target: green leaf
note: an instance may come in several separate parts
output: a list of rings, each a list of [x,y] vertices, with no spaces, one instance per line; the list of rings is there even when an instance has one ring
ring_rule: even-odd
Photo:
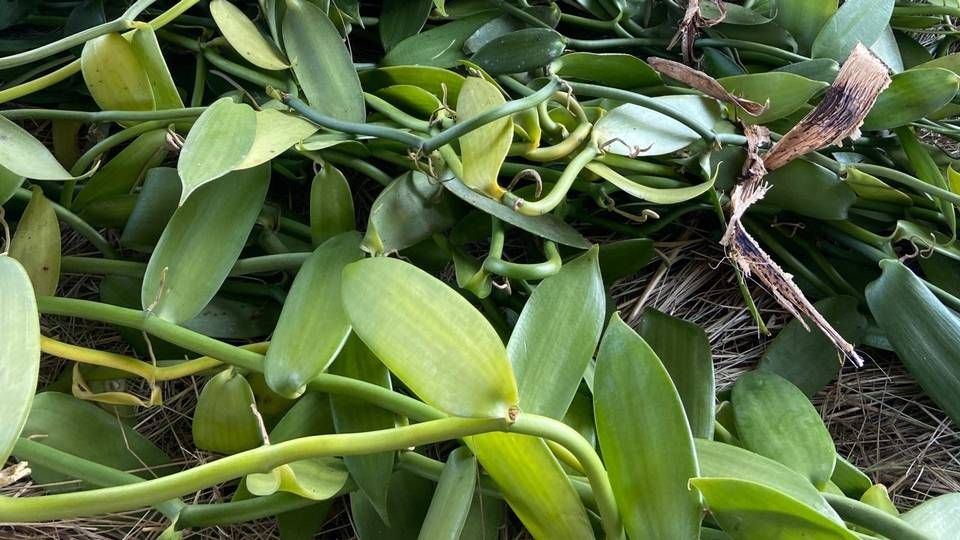
[[[660,188],[650,187],[628,179],[606,165],[598,162],[591,162],[586,168],[618,188],[636,198],[656,204],[674,204],[687,201],[697,197],[707,192],[713,187],[716,177],[711,175],[704,182],[690,186],[677,188]]]
[[[24,181],[24,177],[15,173],[0,165],[0,205],[4,204],[13,196]]]
[[[131,193],[150,169],[159,165],[167,155],[166,129],[149,131],[138,137],[109,161],[93,175],[73,201],[72,211],[81,212],[92,203],[120,195]]]
[[[210,12],[219,29],[230,45],[245,59],[257,67],[268,70],[283,70],[290,67],[276,47],[263,36],[257,27],[242,11],[226,0],[213,0],[210,4]]]
[[[650,347],[661,361],[668,372],[679,394],[693,437],[709,439],[713,437],[715,409],[714,371],[710,345],[706,334],[703,329],[696,325],[653,309],[646,309],[637,326],[637,332]]]
[[[810,80],[832,83],[835,79],[839,71],[839,65],[835,60],[824,58],[817,58],[787,65],[773,70],[773,72],[779,72],[792,73],[803,77]]]
[[[765,179],[772,186],[763,199],[764,203],[805,216],[823,220],[839,220],[846,219],[850,208],[857,200],[856,192],[838,178],[837,174],[821,166],[802,159],[796,159],[766,175]]]
[[[777,0],[774,21],[785,28],[796,39],[801,53],[808,53],[815,39],[823,26],[838,9],[838,0]]]
[[[842,520],[814,486],[803,476],[778,462],[741,448],[731,445],[698,438],[695,442],[701,477],[726,478],[756,482],[797,500],[837,523],[842,525]]]
[[[547,28],[527,28],[496,37],[484,45],[471,57],[471,61],[493,76],[504,74],[526,72],[546,65],[561,55],[565,48],[565,38],[555,31]]]
[[[945,178],[939,166],[911,128],[907,127],[900,127],[896,132],[902,148],[916,176],[927,183],[951,191],[951,184],[955,176],[949,173],[953,170],[948,166],[947,178]],[[938,197],[937,201],[952,235],[956,237],[957,223],[955,208],[951,202]]]
[[[608,285],[624,277],[633,275],[651,262],[655,255],[653,241],[647,238],[632,238],[617,241],[605,242],[599,245],[599,264],[604,283]]]
[[[470,189],[456,178],[441,182],[442,186],[470,205],[519,228],[548,240],[579,249],[588,249],[593,245],[575,229],[552,214],[546,214],[539,216],[525,216],[498,202],[477,193]]]
[[[418,34],[425,24],[433,6],[433,0],[384,0],[382,3],[378,28],[380,39],[385,51],[389,51],[405,39]]]
[[[36,296],[50,296],[55,295],[60,276],[61,254],[61,234],[58,220],[52,204],[44,195],[41,188],[34,186],[32,196],[18,224],[9,247],[9,256],[19,261],[29,278]]]
[[[228,368],[209,379],[200,392],[192,422],[192,433],[195,446],[200,449],[223,454],[232,454],[258,447],[263,442],[258,420],[251,406],[255,403],[254,395],[249,384],[245,378],[232,368]]]
[[[139,251],[150,252],[159,240],[166,225],[176,210],[179,202],[181,185],[176,169],[165,167],[155,167],[147,171],[135,205],[123,230],[120,240],[122,246]]]
[[[360,236],[356,231],[351,231],[331,238],[314,251],[297,273],[285,302],[265,358],[264,371],[268,386],[280,395],[292,398],[303,392],[306,384],[329,366],[334,360],[350,334],[350,322],[340,303],[341,293],[340,277],[344,267],[364,256],[359,248]]]
[[[847,529],[789,495],[755,482],[723,478],[694,478],[689,483],[702,493],[709,511],[724,530],[735,540],[752,540],[760,538],[802,538],[806,540],[858,540],[858,536]]]
[[[367,252],[377,255],[405,249],[451,227],[457,219],[450,200],[439,184],[419,171],[411,171],[398,177],[380,193],[371,208],[362,247]]]
[[[218,181],[207,184],[176,211],[165,229],[147,266],[141,297],[143,307],[162,318],[175,323],[186,321],[197,315],[215,294],[233,267],[262,208],[269,182],[270,169],[267,164],[254,168],[230,173]]]
[[[252,108],[245,104],[235,103],[229,96],[218,100],[208,107],[194,124],[187,136],[178,161],[177,168],[183,187],[181,194],[180,205],[184,203],[194,191],[208,182],[222,177],[239,166],[244,160],[254,144],[257,127],[257,117]]]
[[[960,525],[960,493],[951,493],[938,496],[928,500],[902,515],[901,518],[922,533],[927,535],[930,540],[950,540],[954,538]]]
[[[384,523],[367,498],[360,492],[350,493],[351,519],[358,540],[417,540],[420,527],[427,512],[434,489],[434,484],[430,481],[400,469],[389,478],[390,488],[388,498],[389,504],[388,513],[390,518],[389,523]]]
[[[700,525],[701,512],[699,496],[686,485],[689,479],[699,475],[693,440],[680,397],[667,371],[650,346],[614,313],[600,345],[594,381],[594,405],[598,436],[614,493],[621,508],[626,532],[631,538],[696,538]]]
[[[400,85],[416,86],[429,92],[438,98],[446,96],[448,105],[455,107],[457,103],[457,97],[466,78],[452,71],[429,66],[417,65],[402,65],[383,67],[361,72],[360,76],[364,89],[368,92],[373,92],[389,86]]]
[[[874,484],[861,496],[860,501],[894,516],[898,516],[899,512],[889,496],[887,488],[882,484]]]
[[[154,478],[172,471],[170,459],[157,447],[137,431],[123,423],[117,415],[89,402],[80,400],[69,395],[56,392],[44,392],[36,395],[21,436],[81,458],[122,471],[129,471],[145,479]],[[49,469],[31,465],[33,481],[38,484],[53,484],[65,481],[67,476]],[[79,486],[67,485],[63,486],[50,486],[49,490],[72,489]]]
[[[425,272],[403,261],[381,257],[351,263],[344,269],[342,287],[343,302],[355,332],[392,372],[424,401],[450,414],[471,417],[506,417],[518,402],[517,387],[504,346],[496,332],[479,312],[455,291]]]
[[[234,168],[239,169],[249,168],[271,160],[318,131],[318,127],[300,117],[273,109],[267,109],[256,112],[256,128],[253,142],[246,155]]]
[[[912,206],[913,202],[909,195],[892,187],[873,176],[863,172],[853,167],[844,168],[845,183],[853,189],[859,197],[868,200],[883,202],[887,202],[904,206]]]
[[[419,540],[456,539],[460,537],[471,509],[478,475],[477,460],[466,447],[459,447],[449,454],[419,535]]]
[[[817,58],[831,58],[839,62],[843,62],[857,43],[874,44],[887,27],[893,10],[894,0],[847,0],[825,23],[811,45],[812,57]],[[799,5],[804,3],[798,0]]]
[[[893,76],[890,86],[882,92],[864,122],[862,129],[867,130],[887,129],[902,126],[932,114],[949,103],[956,94],[960,83],[960,76],[948,70],[940,68],[924,69],[913,68]]]
[[[318,246],[327,240],[339,234],[350,231],[355,229],[355,213],[350,185],[341,171],[329,163],[324,163],[320,170],[313,179],[310,192],[310,221],[311,235],[314,245]]]
[[[942,68],[947,69],[960,76],[960,53],[954,53],[934,58],[911,68],[912,69]],[[937,120],[949,117],[956,116],[960,111],[960,105],[952,103],[950,103],[934,113],[930,114],[929,118],[933,120]]]
[[[849,497],[854,498],[859,498],[872,484],[870,478],[851,463],[838,454],[831,482],[835,485],[845,494]]]
[[[146,74],[153,94],[155,108],[159,110],[184,108],[184,106],[161,50],[154,29],[148,23],[135,23],[136,28],[131,35],[131,44],[133,51]]]
[[[663,155],[680,150],[701,139],[698,134],[680,122],[653,110],[632,104],[624,104],[610,110],[608,114],[595,123],[592,137],[600,144],[619,139],[604,147],[607,152],[634,157]],[[662,104],[671,107],[691,120],[712,127],[720,117],[720,110],[716,100],[692,95],[677,95],[652,98]]]
[[[586,511],[566,474],[543,440],[538,438],[510,433],[489,433],[463,439],[477,457],[480,464],[498,486],[506,501],[533,538],[566,539],[594,538]]]
[[[869,48],[890,70],[894,74],[904,71],[904,64],[893,29],[888,25],[884,29],[878,38]]]
[[[283,43],[287,56],[308,103],[321,113],[343,121],[364,122],[366,117],[364,97],[350,53],[343,41],[339,32],[320,7],[306,0],[286,0],[286,12],[282,24]]]
[[[744,373],[733,386],[732,399],[738,434],[745,448],[780,462],[806,477],[818,488],[825,486],[833,471],[836,453],[833,442],[817,411],[800,389],[785,379],[771,372],[761,370]]]
[[[497,182],[499,171],[506,157],[513,139],[513,119],[508,116],[487,124],[464,135],[459,138],[463,168],[462,180],[468,187],[499,200],[505,191]],[[481,77],[468,77],[460,92],[457,107],[457,122],[467,121],[506,103],[503,95],[497,87]]]
[[[420,118],[427,119],[436,111],[442,107],[443,103],[435,95],[424,89],[413,85],[391,85],[375,91],[376,95],[402,110]]]
[[[350,475],[384,521],[389,524],[388,505],[389,479],[394,467],[395,451],[366,455],[346,456],[344,460]],[[338,433],[355,433],[395,428],[395,414],[358,399],[339,395],[330,395],[334,423]],[[337,359],[330,368],[331,373],[393,389],[388,370],[373,354],[356,335],[351,335]]]
[[[721,85],[736,96],[760,103],[766,103],[769,107],[759,116],[752,116],[744,112],[741,117],[744,122],[752,124],[764,124],[787,116],[796,111],[829,85],[825,82],[809,79],[792,73],[780,72],[765,72],[727,77],[717,80]]]
[[[25,425],[37,387],[41,355],[39,317],[36,301],[29,276],[17,260],[0,254],[0,287],[3,291],[4,300],[0,306],[0,399],[5,419],[0,425],[0,457],[5,463]]]
[[[74,178],[59,162],[47,148],[25,130],[6,118],[0,115],[0,165],[8,172],[21,177],[39,180],[70,180]]]
[[[517,321],[507,347],[507,352],[517,379],[521,404],[524,411],[554,418],[561,419],[572,401],[599,341],[605,315],[605,297],[598,261],[598,249],[594,246],[585,254],[563,265],[558,273],[542,281],[530,296]]]
[[[960,338],[960,319],[948,308],[905,266],[897,260],[885,260],[880,263],[882,270],[881,277],[866,287],[867,303],[874,318],[892,345],[901,361],[925,391],[947,414],[955,422],[960,422],[960,368],[956,352]]]
[[[397,43],[381,60],[382,66],[398,66],[405,65],[428,66],[440,68],[448,68],[456,66],[458,61],[465,58],[462,49],[467,38],[488,21],[499,15],[499,11],[485,11],[429,29],[411,36]]]
[[[787,324],[770,344],[760,361],[759,368],[771,371],[785,378],[811,397],[821,390],[838,375],[842,361],[833,345],[821,332],[804,328],[800,320],[794,319]],[[846,339],[852,343],[858,343],[866,327],[866,318],[857,312],[857,300],[848,296],[838,296],[821,300],[815,304],[816,310]]]
[[[81,73],[92,98],[102,110],[121,110],[142,111],[155,110],[156,104],[150,79],[132,44],[118,33],[111,33],[86,41],[81,56]]]
[[[278,492],[292,493],[306,499],[317,501],[328,500],[339,494],[349,478],[346,468],[340,460],[332,457],[320,457],[296,461],[282,465],[267,473],[256,473],[248,475],[245,479],[245,484],[250,493],[257,496],[266,496]]]

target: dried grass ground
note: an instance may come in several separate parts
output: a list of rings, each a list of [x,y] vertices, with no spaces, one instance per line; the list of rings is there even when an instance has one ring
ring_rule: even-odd
[[[897,505],[906,509],[933,495],[960,490],[960,435],[890,354],[868,350],[869,364],[860,370],[845,366],[838,381],[816,397],[815,402],[833,434],[840,453],[865,470],[873,480],[887,485]],[[637,301],[705,327],[712,346],[719,390],[729,386],[740,373],[755,366],[769,339],[759,334],[743,305],[729,265],[715,243],[694,233],[687,241],[659,244],[658,251],[665,256],[678,252],[670,265],[654,263],[637,276],[620,281],[611,291],[619,309],[631,324],[635,321]],[[202,380],[188,379],[164,385],[165,405],[137,413],[135,427],[185,467],[200,464],[214,457],[192,449],[189,421]],[[163,529],[164,521],[153,511],[139,511],[47,524],[0,524],[0,539],[53,538],[76,539],[153,538]],[[58,317],[44,317],[43,332],[67,342],[118,352],[132,352],[113,329],[105,325]],[[184,537],[195,539],[270,539],[280,537],[271,519],[250,523],[191,532]],[[92,276],[64,276],[59,294],[79,298],[97,298],[99,278]],[[340,505],[335,506],[318,538],[345,539],[354,538],[347,511]],[[757,287],[753,293],[770,329],[775,332],[790,318]],[[68,363],[47,356],[43,363],[41,386],[54,382]],[[39,495],[43,488],[25,480],[0,490],[3,495]],[[65,254],[96,256],[75,234],[65,233]],[[195,494],[189,502],[208,503],[224,501],[224,494],[216,488]],[[504,538],[525,536],[514,528]]]

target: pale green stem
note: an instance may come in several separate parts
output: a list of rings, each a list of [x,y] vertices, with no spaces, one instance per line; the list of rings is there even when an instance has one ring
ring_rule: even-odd
[[[47,109],[13,109],[0,111],[0,115],[10,120],[29,119],[58,120],[73,120],[92,123],[109,122],[121,122],[126,121],[137,122],[155,120],[166,120],[171,121],[189,119],[200,116],[206,110],[205,106],[179,109],[169,109],[153,111],[78,111]]]
[[[558,206],[565,198],[574,181],[586,166],[599,152],[598,148],[592,144],[587,146],[569,162],[557,182],[546,196],[535,201],[527,201],[509,192],[504,195],[502,202],[507,205],[513,207],[519,214],[534,216],[546,214]]]
[[[821,493],[827,502],[844,520],[868,529],[885,537],[898,540],[933,540],[933,538],[917,530],[910,524],[897,517],[859,501],[842,496],[829,493]]]

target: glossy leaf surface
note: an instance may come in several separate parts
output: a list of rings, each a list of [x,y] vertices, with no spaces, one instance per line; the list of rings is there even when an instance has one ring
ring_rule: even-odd
[[[289,67],[282,55],[260,32],[254,23],[239,9],[227,0],[213,0],[210,4],[210,12],[218,27],[232,47],[246,60],[258,67],[269,70],[282,70]]]
[[[463,168],[462,181],[471,188],[499,200],[504,190],[497,183],[498,173],[509,150],[513,137],[513,120],[507,116],[476,129],[459,138]],[[499,89],[493,84],[480,77],[468,77],[461,90],[457,106],[457,122],[464,122],[504,104],[505,100]]]
[[[236,103],[230,98],[221,98],[208,107],[192,127],[181,151],[177,166],[183,187],[180,202],[181,206],[200,187],[211,181],[222,177],[239,166],[247,156],[253,146],[257,131],[257,115],[248,105]]]
[[[5,462],[25,425],[37,387],[40,362],[40,332],[38,308],[29,276],[18,261],[6,255],[0,255],[0,282],[4,299],[0,307],[0,401],[5,419],[0,426],[0,456]]]

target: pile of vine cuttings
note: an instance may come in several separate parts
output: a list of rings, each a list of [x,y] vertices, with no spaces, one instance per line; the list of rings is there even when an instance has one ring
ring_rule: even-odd
[[[86,527],[83,536],[185,538],[259,520],[273,520],[281,538],[460,539],[953,539],[960,528],[960,494],[944,494],[899,510],[885,487],[842,456],[810,399],[875,353],[895,357],[951,422],[960,422],[960,252],[956,239],[960,170],[946,150],[960,137],[959,7],[951,0],[909,3],[890,0],[383,0],[140,0],[136,2],[5,0],[0,7],[0,528],[15,536],[37,523],[68,523],[147,510],[152,518],[118,532]],[[664,270],[693,230],[726,255],[718,269],[738,288],[737,302],[758,333],[769,333],[758,303],[792,318],[752,369],[720,388],[704,328],[653,308],[621,318],[610,292],[614,284]],[[188,431],[138,422],[174,400]],[[69,325],[112,328],[117,341],[76,338]],[[155,442],[166,437],[195,459],[185,463]],[[69,284],[94,275],[95,294]]]

